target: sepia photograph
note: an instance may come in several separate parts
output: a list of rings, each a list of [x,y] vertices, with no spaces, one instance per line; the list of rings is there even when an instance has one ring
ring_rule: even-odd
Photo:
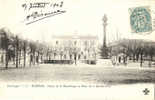
[[[10,0],[0,0],[0,13],[1,11],[0,20],[0,99],[5,100],[85,100],[137,100],[135,99],[144,100],[155,100],[155,0]]]

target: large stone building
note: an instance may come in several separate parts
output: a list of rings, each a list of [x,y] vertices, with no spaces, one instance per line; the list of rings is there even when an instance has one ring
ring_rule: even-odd
[[[84,35],[86,36],[76,35],[65,35],[63,36],[53,36],[52,39],[52,50],[50,59],[54,59],[55,60],[59,59],[64,60],[72,60],[70,59],[76,60],[74,59],[81,60],[96,60],[98,49],[98,37],[96,36]]]

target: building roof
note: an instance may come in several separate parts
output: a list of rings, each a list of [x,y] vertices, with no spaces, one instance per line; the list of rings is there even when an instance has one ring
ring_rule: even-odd
[[[79,36],[73,35],[75,36],[71,35],[65,35],[63,36],[53,36],[54,39],[91,39],[98,40],[98,37],[96,36],[84,35],[86,36],[81,36],[77,35]]]

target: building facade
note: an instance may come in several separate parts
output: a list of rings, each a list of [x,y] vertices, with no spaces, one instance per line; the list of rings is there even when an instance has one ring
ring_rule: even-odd
[[[51,61],[52,59],[57,60],[76,60],[74,59],[79,60],[96,60],[98,49],[98,37],[96,36],[83,36],[75,35],[73,36],[53,36],[52,39],[51,47],[49,48],[53,48],[51,50],[50,57]]]

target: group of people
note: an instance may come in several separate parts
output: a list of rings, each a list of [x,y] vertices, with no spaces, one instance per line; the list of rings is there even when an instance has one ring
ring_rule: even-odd
[[[113,65],[118,65],[122,64],[127,65],[127,57],[124,55],[120,56],[112,56],[111,59]]]

